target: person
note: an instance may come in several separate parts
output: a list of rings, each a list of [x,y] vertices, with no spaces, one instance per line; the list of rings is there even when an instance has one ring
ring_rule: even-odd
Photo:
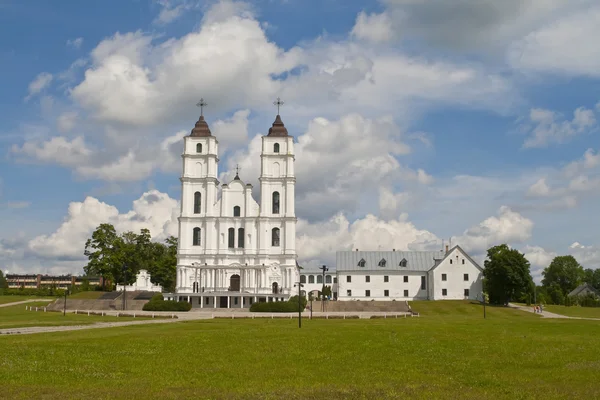
[[[540,313],[544,312],[543,311],[543,304],[540,304]]]

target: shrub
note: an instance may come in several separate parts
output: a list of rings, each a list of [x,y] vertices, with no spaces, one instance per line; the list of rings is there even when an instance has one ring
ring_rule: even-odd
[[[162,294],[161,293],[157,293],[153,295],[150,301],[164,301],[164,298]]]
[[[178,311],[185,312],[189,311],[193,307],[190,303],[182,301],[176,301],[168,300],[170,301],[160,300],[154,300],[154,295],[152,300],[151,300],[143,306],[143,311]]]

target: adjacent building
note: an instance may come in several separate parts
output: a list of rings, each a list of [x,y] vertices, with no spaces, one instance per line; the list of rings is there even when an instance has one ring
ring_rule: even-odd
[[[76,276],[68,275],[59,275],[25,274],[7,274],[6,279],[9,289],[38,289],[45,288],[68,289],[82,285],[86,281],[92,286],[102,286],[102,277],[96,277]]]
[[[219,171],[219,143],[202,115],[189,135],[184,138],[181,205],[177,262],[177,277],[176,292],[164,297],[190,301],[194,308],[248,308],[253,303],[259,301],[284,301],[294,294],[294,285],[299,279],[296,249],[296,237],[294,151],[294,138],[290,136],[279,114],[261,141],[260,167],[260,200],[255,200],[252,195],[253,185],[243,182],[238,170],[233,180],[222,184],[218,181]]]

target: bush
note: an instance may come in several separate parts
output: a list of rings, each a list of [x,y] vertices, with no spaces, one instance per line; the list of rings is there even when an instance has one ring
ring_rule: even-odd
[[[298,296],[292,296],[288,301],[284,302],[260,302],[252,304],[250,308],[250,312],[298,312],[299,307],[298,302]],[[301,297],[301,309],[304,310],[306,306],[307,301],[306,297]]]
[[[164,298],[162,294],[161,293],[157,293],[153,295],[150,301],[164,301]]]
[[[189,311],[193,307],[190,303],[182,301],[174,301],[170,300],[168,301],[162,300],[158,300],[156,294],[150,301],[143,306],[143,311],[178,311],[185,312]]]

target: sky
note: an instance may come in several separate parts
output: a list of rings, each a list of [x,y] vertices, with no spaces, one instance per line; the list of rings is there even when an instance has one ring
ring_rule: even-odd
[[[334,264],[337,250],[441,250],[444,243],[458,244],[482,264],[488,247],[506,243],[527,255],[535,281],[554,256],[572,254],[585,268],[600,268],[600,138],[600,52],[592,39],[600,36],[600,3],[590,0],[362,0],[259,0],[248,2],[225,0],[117,0],[98,2],[0,0],[0,171],[0,269],[11,272],[80,274],[85,263],[84,243],[99,223],[112,223],[119,232],[148,228],[156,241],[177,234],[183,137],[189,134],[200,114],[196,104],[203,97],[208,104],[203,113],[220,144],[219,178],[224,184],[233,178],[234,165],[240,165],[240,178],[258,188],[260,136],[266,134],[277,113],[272,101],[282,97],[281,117],[296,141],[296,175],[297,248],[300,265]]]

